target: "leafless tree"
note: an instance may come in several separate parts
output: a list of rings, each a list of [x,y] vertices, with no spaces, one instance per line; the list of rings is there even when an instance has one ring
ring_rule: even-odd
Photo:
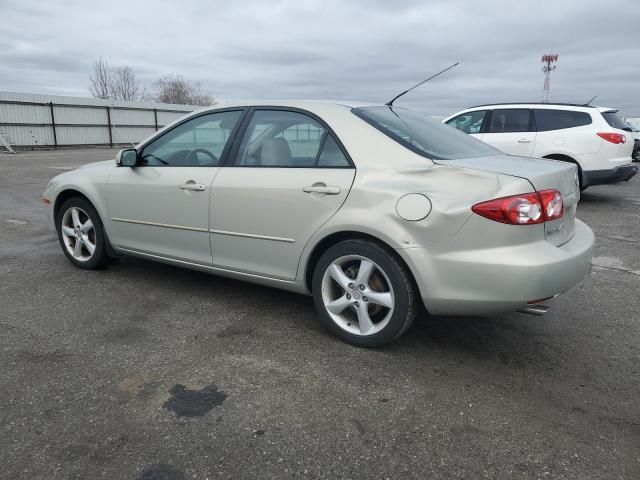
[[[111,97],[117,100],[132,101],[140,99],[140,86],[131,67],[126,66],[112,68],[110,72],[109,84]]]
[[[110,97],[111,69],[107,61],[103,60],[102,57],[94,61],[92,72],[90,74],[89,90],[92,95],[97,98],[106,99]]]
[[[215,99],[209,94],[203,92],[199,82],[191,82],[184,79],[181,75],[173,74],[168,74],[159,78],[155,84],[156,93],[155,100],[161,103],[167,103],[206,106],[216,105]]]

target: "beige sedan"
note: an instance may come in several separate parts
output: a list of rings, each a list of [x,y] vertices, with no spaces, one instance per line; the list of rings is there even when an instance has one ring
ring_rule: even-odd
[[[576,166],[567,163],[509,156],[452,128],[401,107],[313,102],[281,102],[276,104],[242,105],[198,111],[170,125],[132,149],[121,151],[115,160],[91,164],[55,177],[43,192],[64,253],[75,266],[91,269],[101,267],[120,255],[131,255],[312,295],[323,323],[335,336],[358,346],[378,346],[394,340],[406,331],[424,304],[427,312],[442,315],[491,315],[516,311],[540,315],[548,308],[541,303],[573,287],[588,273],[594,241],[593,231],[575,217],[579,193]]]

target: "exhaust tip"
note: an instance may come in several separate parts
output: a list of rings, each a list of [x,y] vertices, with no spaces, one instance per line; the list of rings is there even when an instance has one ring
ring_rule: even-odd
[[[535,304],[537,305],[532,305],[524,309],[520,310],[519,309],[519,313],[522,313],[535,316],[543,316],[550,308],[549,306],[541,304]]]

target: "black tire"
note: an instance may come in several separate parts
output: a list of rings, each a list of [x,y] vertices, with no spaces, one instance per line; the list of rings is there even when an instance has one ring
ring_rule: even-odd
[[[321,256],[314,270],[312,282],[312,289],[315,305],[323,325],[333,335],[346,342],[361,347],[376,347],[391,343],[402,335],[412,324],[419,310],[419,304],[416,288],[410,273],[393,251],[381,245],[371,241],[356,239],[343,241],[332,246]],[[323,280],[325,273],[334,261],[354,255],[373,261],[386,277],[393,292],[393,310],[388,310],[391,314],[385,326],[379,331],[369,334],[354,334],[339,325],[332,317],[327,310],[323,296]],[[339,296],[344,292],[341,288]]]
[[[96,269],[105,267],[110,261],[108,254],[106,235],[100,217],[93,206],[85,199],[81,197],[72,197],[64,202],[58,210],[55,219],[58,238],[63,252],[70,262],[77,267],[85,269]],[[90,219],[93,225],[93,232],[90,232],[92,241],[94,241],[95,249],[91,255],[85,246],[83,252],[88,257],[85,261],[75,257],[69,251],[62,232],[62,223],[66,213],[73,208],[81,210],[82,218],[86,221],[85,215]]]

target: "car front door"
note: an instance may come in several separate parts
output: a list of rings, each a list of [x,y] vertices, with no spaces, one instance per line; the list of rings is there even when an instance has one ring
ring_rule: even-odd
[[[110,239],[115,246],[128,250],[157,256],[209,265],[211,264],[211,249],[209,235],[209,213],[211,185],[227,152],[230,141],[244,111],[234,110],[200,115],[176,126],[145,145],[138,151],[138,165],[134,167],[118,167],[109,175],[106,191]]]
[[[483,139],[483,126],[487,117],[487,110],[477,110],[475,111],[465,112],[447,121],[446,124],[450,125],[472,136],[481,140]]]
[[[496,109],[491,112],[482,140],[487,143],[510,155],[525,156],[530,156],[534,148],[536,137],[532,112],[530,109]]]
[[[285,110],[255,109],[247,122],[243,137],[236,145],[228,166],[224,167],[214,179],[211,200],[211,238],[214,266],[227,269],[289,280],[295,278],[298,264],[304,246],[315,231],[337,212],[347,197],[355,175],[355,169],[336,137],[319,120],[301,112]]]

